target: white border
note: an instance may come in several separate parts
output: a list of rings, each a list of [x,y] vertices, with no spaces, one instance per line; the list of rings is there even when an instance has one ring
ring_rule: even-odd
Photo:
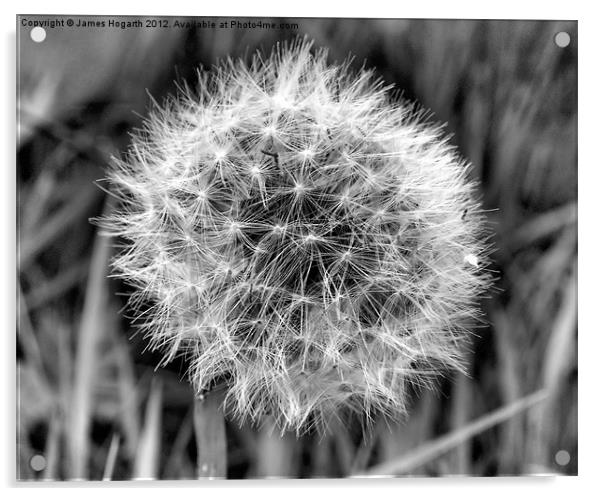
[[[579,349],[579,477],[552,478],[434,479],[319,481],[248,481],[208,484],[166,482],[118,484],[130,490],[158,494],[169,487],[177,487],[177,491],[222,490],[243,492],[247,495],[285,492],[295,494],[335,489],[363,492],[372,490],[387,494],[398,494],[402,491],[416,491],[422,494],[484,494],[497,495],[526,489],[533,493],[566,495],[568,489],[580,492],[595,486],[600,468],[600,371],[601,333],[598,313],[600,288],[600,210],[602,161],[600,157],[601,82],[600,55],[601,42],[600,16],[591,6],[573,1],[532,2],[507,0],[494,3],[467,1],[426,1],[397,3],[371,0],[366,2],[327,2],[323,0],[301,0],[295,3],[281,1],[210,3],[192,2],[186,5],[175,5],[171,2],[136,1],[130,2],[104,0],[100,2],[65,1],[61,2],[23,1],[2,8],[4,75],[1,80],[4,115],[1,136],[4,161],[1,168],[3,189],[0,216],[3,254],[0,258],[4,295],[0,300],[5,324],[2,334],[4,357],[4,391],[8,393],[0,410],[3,445],[0,451],[0,481],[12,491],[17,485],[27,492],[36,488],[58,495],[68,487],[96,491],[106,489],[103,483],[15,484],[15,407],[14,403],[15,383],[15,226],[15,35],[16,13],[28,14],[161,15],[345,17],[402,17],[540,19],[577,19],[579,23],[579,319],[580,328]]]

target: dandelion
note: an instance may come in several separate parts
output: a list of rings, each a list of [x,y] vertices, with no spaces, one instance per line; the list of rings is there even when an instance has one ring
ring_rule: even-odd
[[[103,221],[106,229],[126,242],[114,262],[115,270],[135,288],[130,304],[140,310],[139,321],[154,347],[164,350],[166,363],[181,352],[190,359],[190,379],[199,396],[219,384],[227,385],[225,406],[236,419],[258,421],[271,414],[282,428],[302,431],[347,411],[398,416],[406,411],[408,393],[415,385],[425,386],[446,370],[461,368],[464,337],[478,313],[474,302],[489,283],[482,268],[487,256],[482,217],[468,174],[468,167],[438,128],[426,123],[416,106],[390,97],[390,90],[368,70],[352,71],[348,62],[329,66],[326,51],[315,50],[305,40],[276,48],[268,59],[256,54],[250,64],[229,60],[210,73],[200,73],[198,91],[185,87],[178,96],[152,111],[124,160],[117,160],[109,178],[121,206]]]

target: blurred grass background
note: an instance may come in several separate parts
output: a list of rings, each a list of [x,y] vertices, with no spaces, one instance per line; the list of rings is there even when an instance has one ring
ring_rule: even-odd
[[[269,51],[275,42],[305,35],[329,49],[332,61],[352,55],[357,68],[363,63],[432,112],[434,120],[448,122],[447,130],[464,156],[472,162],[497,245],[492,268],[499,274],[496,290],[483,303],[487,321],[477,332],[469,359],[469,377],[458,375],[441,381],[439,391],[425,391],[414,398],[409,418],[401,425],[377,420],[369,436],[364,436],[359,425],[335,426],[325,435],[310,434],[301,438],[272,435],[269,428],[227,423],[228,477],[340,477],[397,466],[396,473],[412,475],[500,475],[542,473],[577,474],[577,86],[577,22],[523,21],[277,19],[298,25],[285,30],[47,30],[47,39],[38,45],[29,38],[29,28],[18,28],[18,121],[17,178],[18,200],[17,476],[21,479],[67,479],[194,478],[196,459],[192,393],[184,380],[185,362],[154,371],[159,357],[144,350],[146,344],[121,313],[128,289],[120,281],[108,278],[112,244],[88,221],[108,208],[106,195],[94,182],[104,177],[109,157],[125,152],[129,131],[140,123],[152,96],[157,100],[175,91],[176,79],[193,82],[198,65],[209,67],[225,56],[245,56],[260,48]],[[552,39],[560,30],[570,33],[571,45],[560,49]],[[29,462],[36,453],[45,457],[45,468],[36,472]],[[493,419],[486,415],[505,405],[516,405]],[[544,387],[548,394],[533,401],[528,395]]]

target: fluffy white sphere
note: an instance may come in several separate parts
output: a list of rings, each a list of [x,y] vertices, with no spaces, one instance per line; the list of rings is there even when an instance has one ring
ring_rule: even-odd
[[[121,204],[116,212],[104,220],[105,228],[126,241],[113,265],[137,290],[131,298],[132,306],[148,305],[139,318],[153,345],[166,351],[166,361],[182,351],[191,358],[190,378],[199,393],[219,383],[227,384],[227,411],[241,419],[259,420],[268,413],[275,416],[282,428],[302,429],[349,409],[369,415],[404,413],[409,386],[427,384],[445,369],[461,367],[461,344],[476,313],[475,301],[490,281],[481,268],[487,256],[482,216],[467,174],[467,165],[437,128],[423,122],[423,115],[413,105],[391,98],[386,88],[367,71],[352,72],[348,64],[328,65],[326,51],[313,52],[309,43],[300,42],[277,48],[267,60],[256,54],[250,64],[228,61],[212,72],[200,74],[198,90],[187,89],[153,112],[135,137],[128,157],[116,161],[110,179]]]

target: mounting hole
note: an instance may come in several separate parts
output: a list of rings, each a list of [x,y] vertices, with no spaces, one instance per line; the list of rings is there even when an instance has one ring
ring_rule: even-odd
[[[555,42],[558,47],[563,48],[567,47],[570,43],[571,39],[570,40],[570,35],[566,32],[558,32],[554,37]]]
[[[556,453],[555,458],[555,460],[557,464],[561,466],[565,466],[569,464],[571,458],[569,453],[565,450],[560,450]]]
[[[45,457],[39,454],[35,454],[30,460],[30,466],[34,471],[39,472],[45,469],[46,467],[46,461]]]
[[[46,37],[46,33],[45,29],[39,26],[36,26],[31,30],[30,35],[32,40],[37,43],[40,43],[44,41]]]

